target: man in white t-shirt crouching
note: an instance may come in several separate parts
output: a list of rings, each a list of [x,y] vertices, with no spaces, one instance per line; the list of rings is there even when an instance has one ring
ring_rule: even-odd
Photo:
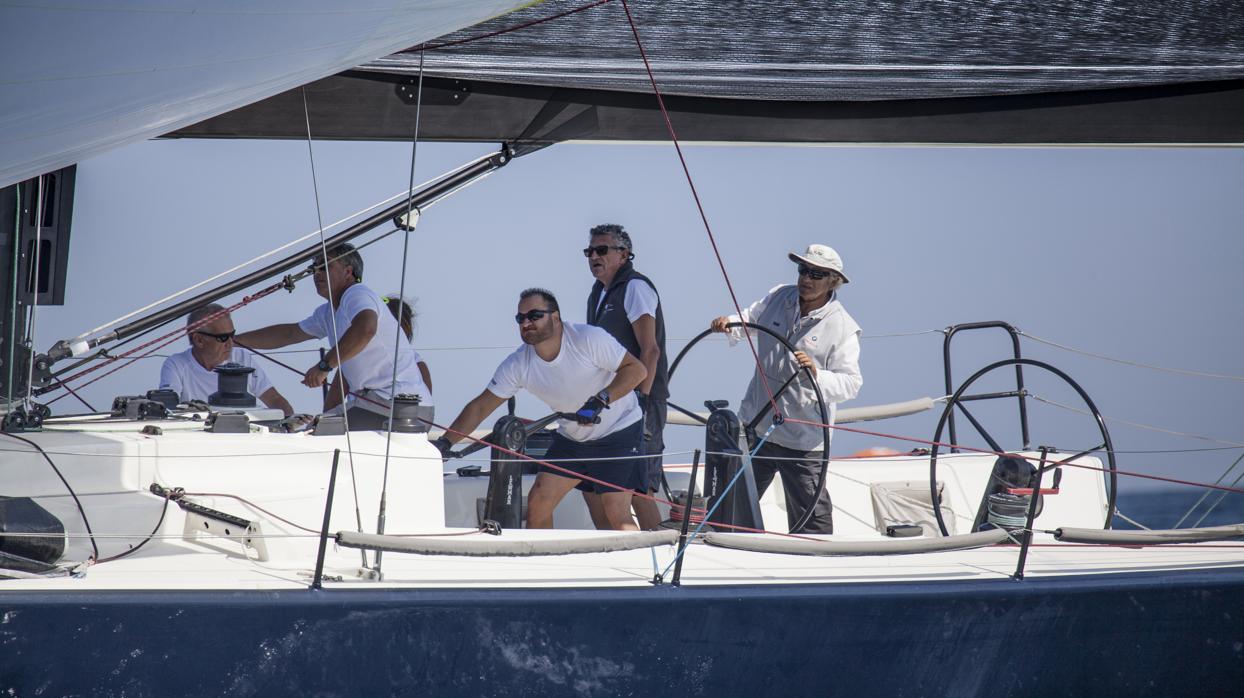
[[[210,395],[217,392],[218,376],[213,369],[222,364],[231,362],[255,369],[248,379],[248,391],[257,397],[268,407],[282,410],[287,417],[293,414],[292,406],[272,385],[262,369],[256,365],[253,354],[247,350],[234,346],[235,330],[231,317],[220,305],[213,303],[195,309],[187,316],[187,326],[193,325],[214,314],[221,313],[218,317],[195,329],[187,331],[191,349],[169,356],[162,365],[159,387],[176,391],[181,402],[196,400],[207,402]]]
[[[523,387],[560,414],[573,414],[574,419],[562,418],[545,458],[557,468],[542,465],[528,497],[527,528],[553,528],[553,510],[566,494],[582,482],[600,494],[604,511],[612,530],[639,530],[630,514],[632,493],[646,482],[643,457],[643,415],[634,391],[646,378],[646,368],[607,332],[599,327],[562,322],[556,298],[547,290],[534,288],[521,292],[516,318],[524,344],[503,360],[484,392],[467,404],[445,434],[434,443],[444,453]]]
[[[327,261],[319,260],[313,278],[317,293],[328,301],[316,308],[310,316],[300,322],[274,325],[238,335],[238,343],[258,349],[274,349],[317,338],[329,338],[333,345],[324,357],[305,372],[302,383],[311,389],[324,385],[333,370],[338,369],[342,380],[326,396],[323,408],[325,412],[343,407],[351,430],[383,429],[388,416],[390,399],[394,394],[419,396],[421,405],[432,406],[432,395],[419,374],[415,354],[410,344],[401,337],[397,322],[376,293],[362,283],[363,261],[354,246],[344,243],[328,250]]]

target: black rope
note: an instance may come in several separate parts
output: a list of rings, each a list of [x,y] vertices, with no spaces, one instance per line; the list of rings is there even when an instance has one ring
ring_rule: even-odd
[[[75,491],[51,458],[42,447],[33,441],[9,432],[0,432],[7,436],[26,443],[34,448],[42,455],[65,486],[70,495],[74,501],[85,526],[93,551],[93,558],[99,560],[99,550],[87,516],[82,504]]]

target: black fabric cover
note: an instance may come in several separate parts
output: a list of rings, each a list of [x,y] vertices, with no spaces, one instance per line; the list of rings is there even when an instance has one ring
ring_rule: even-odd
[[[729,0],[630,0],[629,4],[663,92],[678,95],[788,101],[892,100],[1055,92],[1244,78],[1244,5],[1236,0],[1099,0],[1092,2],[1062,0],[959,0],[912,2],[765,2]],[[488,39],[425,52],[427,75],[495,82],[641,92],[651,90],[620,0],[616,0],[566,17]],[[477,36],[588,4],[587,0],[549,0],[442,38],[437,44]],[[400,53],[362,66],[366,70],[405,74],[417,70],[419,55]]]

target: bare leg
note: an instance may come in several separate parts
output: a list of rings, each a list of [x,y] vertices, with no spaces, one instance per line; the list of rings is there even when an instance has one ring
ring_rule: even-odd
[[[632,491],[628,491],[603,493],[600,495],[605,513],[609,520],[611,529],[618,530],[635,531],[639,530],[634,520],[631,516],[631,507]]]
[[[527,528],[553,528],[553,511],[564,496],[580,482],[576,479],[568,478],[543,471],[538,473],[536,480],[528,495],[528,505]]]
[[[632,507],[637,519],[641,530],[658,530],[662,521],[658,507],[655,501],[641,497],[632,497]]]
[[[608,518],[605,514],[603,504],[598,493],[583,491],[583,498],[588,510],[594,525],[597,530],[610,530],[611,526]]]

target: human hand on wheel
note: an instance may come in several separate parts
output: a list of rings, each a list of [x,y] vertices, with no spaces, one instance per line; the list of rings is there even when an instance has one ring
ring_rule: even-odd
[[[809,369],[814,376],[817,372],[817,367],[813,359],[804,352],[802,351],[795,351],[794,357],[799,366]]]
[[[728,331],[727,326],[730,321],[729,317],[721,316],[712,320],[710,324],[710,330],[714,332],[724,333]]]

